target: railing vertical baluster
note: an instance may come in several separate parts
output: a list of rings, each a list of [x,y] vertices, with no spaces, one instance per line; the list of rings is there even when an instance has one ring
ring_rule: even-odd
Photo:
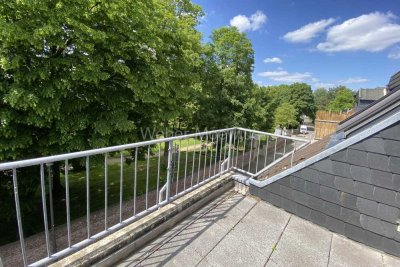
[[[251,165],[252,155],[253,145],[254,133],[252,133],[251,136],[250,151],[249,159],[248,172],[250,172]]]
[[[292,151],[291,160],[291,168],[293,166],[293,162],[294,154],[296,151],[296,147],[294,144],[294,150]]]
[[[208,145],[208,134],[206,134],[206,142],[205,147],[206,147],[204,159],[203,176],[203,182],[205,179],[206,168],[207,164],[206,166],[207,161]]]
[[[173,154],[173,141],[169,141],[168,156],[167,176],[167,182],[166,180],[167,185],[166,190],[166,200],[168,203],[171,196],[171,182],[173,171],[172,164],[173,164],[172,160]]]
[[[226,155],[227,157],[226,152],[227,148],[228,138],[227,131],[225,134],[225,143],[223,147],[224,154],[223,159],[223,163],[226,159]]]
[[[266,149],[265,156],[264,167],[268,166],[267,165],[268,150],[269,142],[269,136],[267,136],[266,141]]]
[[[188,157],[189,149],[188,151],[189,145],[189,139],[186,139],[186,147],[185,164],[184,176],[183,187],[183,191],[187,190],[186,189],[187,172]]]
[[[123,163],[124,157],[122,151],[120,154],[120,212],[119,210],[120,216],[120,224],[122,221],[122,216],[123,194]]]
[[[242,170],[244,170],[244,163],[245,157],[244,159],[246,144],[246,133],[247,133],[245,130],[244,135],[244,140],[243,142],[244,146],[242,156]]]
[[[179,179],[180,165],[181,149],[181,139],[179,139],[178,157],[178,164],[177,168],[176,181],[176,196],[178,193]]]
[[[238,159],[239,155],[239,151],[240,141],[241,133],[240,131],[238,135],[237,129],[236,133],[237,131],[237,141],[236,154],[235,167],[237,167]]]
[[[89,240],[90,236],[90,167],[89,156],[87,156],[86,159],[86,200],[87,208],[86,206],[87,212],[87,237]]]
[[[45,231],[46,246],[48,258],[49,257],[51,256],[50,247],[49,237],[48,224],[47,212],[46,197],[45,183],[44,166],[43,164],[40,164],[40,171],[41,185],[42,203],[43,215]]]
[[[149,173],[150,157],[150,146],[149,144],[147,151],[147,161],[146,178],[146,193],[145,198],[146,196],[145,203],[145,209],[148,210],[148,197],[149,181]]]
[[[233,134],[233,144],[232,149],[231,162],[230,164],[233,168],[235,155],[236,137],[236,132],[234,129]]]
[[[52,244],[51,249],[52,253],[58,252],[57,251],[57,247],[55,233],[55,225],[54,214],[53,195],[53,177],[52,168],[53,164],[52,163],[48,163],[50,164],[47,164],[48,172],[48,176],[49,196],[49,202],[50,218],[51,228],[50,226],[51,232],[51,242]]]
[[[221,167],[222,160],[222,156],[223,152],[222,154],[223,144],[223,133],[221,134],[220,143],[219,154],[218,169],[219,167],[218,172],[219,176],[220,175],[222,171],[222,165]]]
[[[70,203],[69,184],[69,174],[68,176],[69,169],[69,165],[68,160],[69,159],[65,160],[65,167],[64,171],[65,179],[66,200],[66,207],[67,225],[67,229],[68,243],[68,247],[71,247],[71,234],[70,215]]]
[[[134,195],[133,193],[134,205],[133,209],[134,211],[134,217],[136,214],[136,203],[137,187],[137,167],[138,153],[138,149],[136,146],[135,150],[135,154],[134,159],[135,157],[134,170]]]
[[[159,202],[159,190],[160,174],[161,157],[161,143],[159,143],[158,150],[158,160],[157,175],[157,179],[156,196],[156,203],[158,206]]]
[[[287,140],[288,139],[284,138],[284,146],[283,155],[287,154],[286,153],[286,148]]]
[[[23,262],[24,266],[28,266],[27,261],[25,246],[25,243],[23,233],[23,228],[20,209],[19,196],[18,190],[17,175],[16,169],[15,168],[11,171],[13,171],[13,180],[14,194],[14,198],[15,202],[17,219],[18,229],[19,236],[21,249]]]
[[[274,157],[273,158],[275,162],[276,157],[276,153],[277,145],[279,137],[276,137],[274,151]]]
[[[231,159],[232,154],[231,156],[232,141],[233,135],[232,131],[233,130],[229,131],[229,137],[228,152],[227,171],[230,167]]]
[[[193,155],[192,164],[192,168],[191,183],[191,187],[193,186],[194,170],[195,168],[194,163],[195,165],[195,160],[196,144],[196,138],[194,138],[194,146]]]
[[[201,160],[202,146],[202,142],[203,136],[200,136],[200,144],[199,155],[198,168],[197,183],[198,185],[200,176]]]
[[[258,137],[258,143],[257,154],[256,165],[256,169],[255,173],[257,173],[258,169],[259,155],[259,150],[261,141],[261,137],[262,136],[258,135],[259,139]]]
[[[104,189],[105,193],[105,210],[104,214],[105,218],[104,224],[105,228],[106,231],[108,228],[107,224],[108,212],[108,153],[106,153],[105,156],[104,164],[105,166],[105,171],[104,175],[105,179]]]
[[[214,136],[215,135],[211,134],[211,141],[210,156],[209,171],[209,178],[211,177],[212,163],[213,150],[214,142]]]
[[[218,148],[219,142],[218,144],[219,139],[219,135],[217,132],[216,137],[216,147],[215,145],[216,149],[215,156],[214,171],[214,177],[216,174],[217,161],[218,153]]]

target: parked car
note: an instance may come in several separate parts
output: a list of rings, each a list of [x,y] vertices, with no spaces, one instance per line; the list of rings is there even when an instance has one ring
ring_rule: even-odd
[[[303,134],[307,134],[308,132],[308,127],[305,125],[301,125],[300,128],[300,133]]]

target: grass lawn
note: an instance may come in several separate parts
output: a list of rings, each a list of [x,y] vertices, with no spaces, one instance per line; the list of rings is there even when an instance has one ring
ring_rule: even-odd
[[[86,171],[72,171],[69,172],[71,219],[78,218],[86,215]],[[104,163],[91,163],[90,174],[90,206],[91,212],[105,208],[104,207]],[[119,203],[120,197],[120,165],[119,158],[109,158],[108,169],[108,205]],[[134,162],[129,163],[123,162],[123,199],[124,201],[133,199],[134,191]],[[191,175],[193,167],[195,175],[197,171],[199,163],[199,152],[196,151],[193,165],[193,152],[189,150],[189,152],[184,151],[180,152],[180,158],[179,179],[183,179],[185,172],[185,163],[187,154],[187,176]],[[147,159],[137,161],[137,188],[136,195],[139,196],[146,193],[147,163]],[[159,159],[157,155],[149,158],[149,168],[148,191],[156,189],[157,185],[158,161]],[[56,220],[57,224],[62,224],[66,222],[66,216],[65,203],[63,200],[55,209]],[[160,166],[160,189],[166,183],[167,168],[161,155]],[[200,164],[201,170],[204,166],[204,150],[203,148]],[[208,149],[207,160],[207,167],[210,162],[210,149]],[[61,177],[61,183],[65,186],[65,178],[63,174]],[[178,167],[176,163],[174,178],[176,175]],[[214,148],[212,163],[214,163],[215,153]],[[193,144],[194,140],[188,142]],[[177,154],[176,159],[179,159]]]

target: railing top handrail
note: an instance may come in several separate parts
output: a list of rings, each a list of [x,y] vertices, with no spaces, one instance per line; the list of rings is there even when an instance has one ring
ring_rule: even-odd
[[[67,160],[71,159],[80,158],[102,154],[120,151],[145,146],[172,141],[202,136],[209,134],[212,134],[224,132],[232,130],[241,130],[254,133],[266,135],[298,141],[305,142],[309,142],[309,140],[278,135],[273,134],[265,132],[247,129],[245,128],[235,127],[233,128],[229,128],[202,132],[190,134],[157,139],[146,141],[121,145],[107,147],[67,153],[62,154],[43,157],[0,163],[0,171],[13,169],[54,162]]]
[[[278,135],[266,132],[255,130],[248,129],[239,127],[237,127],[234,129],[241,130],[258,134],[266,135],[275,137],[280,138],[282,138],[295,141],[306,142],[306,143],[310,142],[310,140],[301,138],[291,137],[282,135]]]

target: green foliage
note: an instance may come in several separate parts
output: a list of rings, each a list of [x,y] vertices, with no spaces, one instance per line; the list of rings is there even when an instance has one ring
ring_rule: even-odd
[[[324,88],[318,88],[314,93],[314,97],[317,109],[322,110],[340,112],[344,110],[354,108],[355,100],[353,92],[345,86],[338,86],[331,88],[328,90]]]
[[[214,31],[211,37],[211,43],[204,46],[202,55],[201,80],[202,91],[197,96],[198,109],[195,116],[195,123],[201,128],[223,128],[231,126],[246,126],[248,116],[249,104],[245,107],[250,98],[253,85],[251,77],[254,61],[254,52],[250,41],[244,33],[240,33],[235,27],[224,27]]]
[[[195,28],[202,13],[200,7],[187,0],[156,0],[150,1],[128,0],[120,1],[88,0],[34,1],[23,0],[19,1],[3,1],[0,8],[0,161],[35,157],[131,142],[141,139],[140,128],[157,126],[186,115],[184,107],[188,105],[191,94],[198,86],[200,59],[201,35]],[[31,194],[38,188],[37,170],[31,168],[27,173],[34,171],[35,175],[19,175],[20,202],[27,218],[37,218],[36,203]],[[0,179],[1,207],[5,210],[13,210],[13,196],[2,192],[10,189],[10,175],[0,172],[6,178]],[[55,184],[60,184],[58,164],[54,169]],[[6,220],[1,216],[1,221],[15,221],[14,214],[7,212]]]
[[[201,9],[187,1],[158,0],[152,1],[89,1],[67,0],[55,2],[48,1],[9,1],[0,6],[0,102],[0,121],[0,160],[37,156],[130,142],[137,139],[136,130],[144,121],[147,125],[179,116],[181,104],[189,98],[189,91],[197,78],[195,69],[199,64],[200,35],[195,28]]]
[[[270,86],[266,87],[267,94],[269,95],[269,102],[266,107],[268,111],[269,116],[272,116],[271,110],[273,113],[278,107],[284,103],[288,103],[294,106],[297,111],[297,121],[300,122],[300,115],[306,115],[314,119],[316,107],[315,109],[314,97],[310,85],[303,83],[295,83],[291,85],[286,85]]]
[[[318,88],[313,92],[315,104],[317,110],[326,110],[329,103],[333,100],[334,96],[333,94],[326,89],[324,88]]]
[[[274,125],[288,128],[292,127],[296,127],[298,124],[297,115],[298,117],[298,112],[295,107],[294,105],[287,103],[283,103],[275,110],[274,117]]]
[[[335,89],[335,97],[328,105],[328,110],[330,110],[336,112],[341,112],[345,110],[353,108],[355,103],[355,100],[353,92],[349,89],[345,87],[338,87],[336,88]]]

